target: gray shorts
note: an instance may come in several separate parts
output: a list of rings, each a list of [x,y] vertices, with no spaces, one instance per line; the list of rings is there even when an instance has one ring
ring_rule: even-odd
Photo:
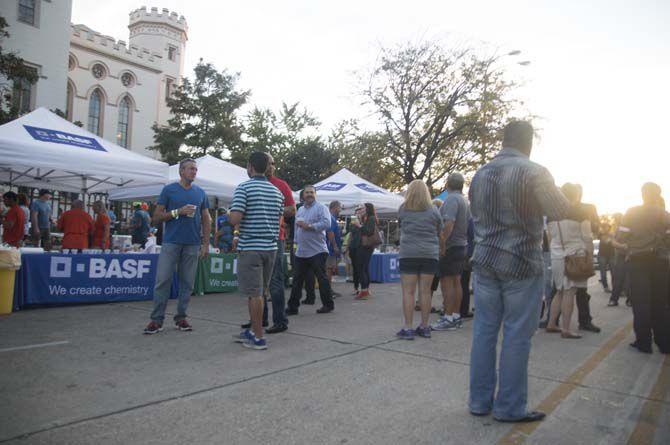
[[[273,270],[276,253],[276,251],[266,251],[251,250],[247,251],[241,251],[238,256],[238,261],[237,270],[239,291],[242,297],[247,298],[259,297],[267,294]]]

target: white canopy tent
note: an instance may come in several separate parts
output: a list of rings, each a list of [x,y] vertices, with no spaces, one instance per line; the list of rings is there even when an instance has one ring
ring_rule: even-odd
[[[206,155],[196,159],[198,172],[194,183],[203,189],[210,198],[218,198],[224,202],[229,203],[232,199],[233,193],[238,184],[249,179],[246,169],[212,156]],[[158,183],[140,187],[121,188],[110,191],[109,196],[110,200],[125,200],[144,199],[149,200],[160,195],[163,186],[168,183],[179,181],[179,164],[169,166],[168,178]]]
[[[352,214],[356,206],[368,202],[373,204],[378,215],[385,215],[389,216],[396,215],[399,207],[404,201],[403,197],[382,188],[356,175],[347,169],[344,168],[333,175],[316,184],[317,194],[318,201],[326,205],[330,202],[334,200],[340,201],[343,206],[343,214],[347,215]]]
[[[103,193],[120,187],[164,181],[168,172],[168,164],[135,153],[101,138],[75,125],[44,108],[40,108],[0,127],[0,183],[18,186],[41,187],[64,191],[84,193]]]

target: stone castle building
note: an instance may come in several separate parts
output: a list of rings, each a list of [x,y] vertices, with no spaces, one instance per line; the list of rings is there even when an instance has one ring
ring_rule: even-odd
[[[38,83],[31,85],[13,85],[13,100],[24,113],[41,106],[63,110],[70,121],[80,121],[89,131],[129,149],[156,158],[158,153],[146,149],[154,143],[152,125],[156,123],[165,124],[170,116],[166,100],[183,76],[188,27],[184,17],[164,9],[142,7],[129,13],[129,42],[104,35],[82,24],[70,24],[71,0],[48,1],[44,0],[8,0],[1,3],[0,13],[9,23],[10,38],[2,42],[3,51],[14,51],[36,70],[39,76]]]

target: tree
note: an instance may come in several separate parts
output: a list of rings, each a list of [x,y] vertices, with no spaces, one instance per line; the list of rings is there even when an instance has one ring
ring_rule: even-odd
[[[284,102],[279,112],[276,113],[270,109],[254,108],[246,118],[244,133],[244,144],[230,153],[230,161],[241,166],[245,166],[250,153],[254,151],[261,151],[270,153],[275,160],[277,175],[286,178],[294,171],[292,163],[295,160],[307,155],[309,151],[304,147],[310,147],[323,146],[323,142],[315,136],[320,125],[319,120],[297,102],[290,105]],[[325,160],[319,150],[312,152]],[[331,164],[324,166],[324,170],[330,170]],[[314,171],[310,166],[309,171]],[[308,178],[308,182],[314,182]]]
[[[515,83],[506,81],[498,56],[483,56],[475,50],[444,49],[436,43],[430,42],[415,46],[407,44],[393,49],[382,49],[379,61],[371,72],[363,95],[378,117],[389,145],[387,162],[399,173],[404,184],[422,178],[430,187],[443,181],[448,173],[454,171],[470,172],[491,158],[501,138],[501,128],[508,120],[511,112],[519,102],[509,97],[516,87]]]
[[[175,163],[187,156],[201,156],[208,154],[220,157],[226,151],[236,151],[242,144],[242,127],[238,120],[239,109],[246,103],[250,95],[250,90],[240,91],[236,86],[239,77],[238,73],[230,74],[225,70],[218,72],[212,64],[203,62],[201,58],[194,70],[194,80],[184,79],[167,101],[172,114],[166,126],[153,125],[155,145],[149,148],[159,151],[164,161],[171,163]]]
[[[309,184],[314,184],[324,179],[333,173],[337,165],[338,157],[336,153],[328,149],[324,143],[320,138],[309,138],[299,141],[285,157],[281,172],[278,168],[277,174],[289,184],[293,190],[298,190]]]
[[[19,57],[14,53],[4,51],[2,46],[0,46],[0,124],[3,124],[19,117],[20,111],[16,103],[12,102],[12,90],[14,85],[26,83],[33,84],[39,79],[36,70],[26,65],[23,59]],[[11,35],[9,33],[6,28],[10,27],[4,17],[0,17],[0,44]]]
[[[388,139],[383,132],[362,131],[357,120],[346,120],[337,124],[329,139],[328,145],[331,151],[337,153],[339,159],[338,166],[349,170],[373,183],[388,189],[400,189],[404,184],[402,176],[389,160],[390,154]]]

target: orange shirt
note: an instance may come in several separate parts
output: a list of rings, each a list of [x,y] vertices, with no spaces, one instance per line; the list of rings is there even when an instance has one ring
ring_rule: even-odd
[[[105,249],[109,249],[110,243],[109,236],[106,241],[105,245],[102,245],[106,230],[105,231],[105,227],[109,227],[111,221],[108,215],[104,212],[97,215],[94,223],[92,247],[96,248]]]
[[[86,249],[89,245],[89,236],[93,231],[93,220],[91,216],[82,209],[72,209],[62,214],[58,222],[58,229],[64,232],[62,247],[68,249]]]
[[[17,205],[10,207],[10,208],[5,216],[4,222],[3,241],[8,244],[15,247],[20,247],[24,234],[25,214],[21,208]],[[13,223],[11,228],[9,228],[9,223]]]

